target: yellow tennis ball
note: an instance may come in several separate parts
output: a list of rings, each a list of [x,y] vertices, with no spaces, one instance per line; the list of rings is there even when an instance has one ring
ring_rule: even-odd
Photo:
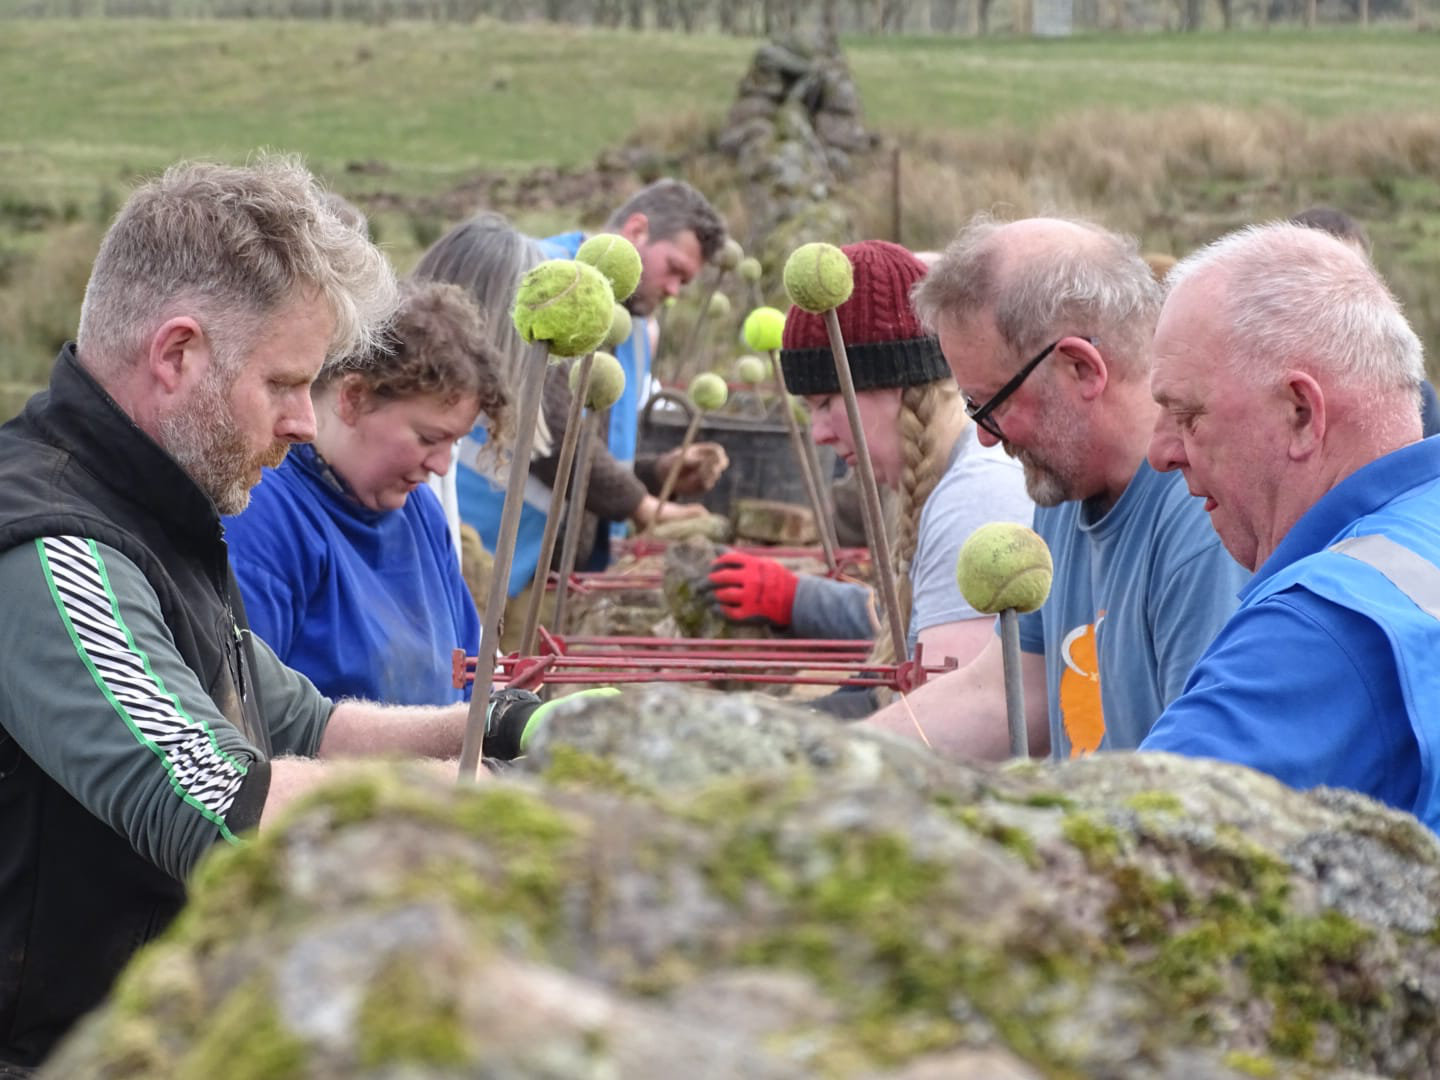
[[[849,259],[840,248],[830,244],[816,242],[803,245],[795,250],[786,262],[783,273],[784,286],[793,303],[805,311],[818,314],[834,309],[844,303],[853,292],[853,267]]]
[[[1011,522],[992,522],[977,528],[963,544],[958,557],[956,570],[957,582],[964,598],[975,610],[983,614],[994,614],[1010,608],[1021,613],[1034,611],[1043,604],[1050,591],[1053,569],[1050,551],[1042,538],[1030,528]]]
[[[614,299],[609,281],[597,270],[586,263],[568,260],[549,260],[529,271],[519,284],[513,315],[514,325],[526,342],[546,342],[552,355],[562,357],[578,356],[593,351],[604,341],[613,319]]]
[[[724,379],[716,373],[705,372],[696,376],[689,385],[688,394],[691,401],[702,411],[714,411],[724,406],[728,398],[728,388]]]
[[[809,425],[811,420],[810,411],[803,399],[798,396],[787,394],[787,403],[792,415],[800,427],[805,427]]]
[[[712,259],[716,266],[727,271],[733,271],[739,266],[744,256],[744,251],[742,246],[732,238],[727,238]]]
[[[727,317],[731,311],[731,303],[727,295],[717,292],[710,296],[708,307],[708,313],[711,318],[721,319]]]
[[[625,390],[626,380],[624,369],[616,357],[606,352],[596,352],[593,356],[589,387],[584,405],[593,411],[608,408],[621,398]],[[582,361],[574,364],[569,372],[569,383],[572,394],[579,393],[580,373],[583,365]]]
[[[620,234],[603,233],[589,238],[582,243],[576,253],[575,259],[595,267],[605,276],[610,283],[616,300],[623,301],[633,294],[642,276],[643,267],[640,255],[632,243]]]
[[[735,371],[737,381],[748,384],[757,384],[764,381],[770,373],[770,366],[768,362],[756,356],[750,355],[743,355],[736,360]]]
[[[758,351],[767,352],[781,348],[786,314],[773,307],[757,307],[748,314],[742,326],[742,336],[747,346]]]
[[[763,267],[759,260],[751,255],[742,259],[738,267],[739,276],[745,281],[752,284],[757,283],[761,280],[763,273]]]
[[[611,349],[616,348],[631,336],[633,325],[630,313],[622,304],[615,304],[610,328],[602,344],[604,348]]]

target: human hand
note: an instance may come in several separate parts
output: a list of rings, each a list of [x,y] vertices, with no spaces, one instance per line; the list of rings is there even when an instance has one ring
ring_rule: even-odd
[[[542,702],[539,696],[528,690],[501,690],[493,694],[487,716],[485,751],[487,757],[499,760],[510,760],[525,753],[536,735],[544,727],[555,708],[562,703],[588,698],[600,698],[616,696],[621,692],[615,687],[595,687],[558,699]]]
[[[713,489],[720,476],[729,465],[728,455],[720,444],[712,442],[698,442],[684,448],[683,456],[679,447],[666,452],[659,457],[656,463],[656,474],[662,478],[669,475],[676,462],[681,462],[673,490],[679,494],[703,494]]]
[[[722,614],[733,621],[750,623],[765,622],[781,628],[791,625],[798,576],[773,559],[730,551],[718,557],[712,564],[704,590],[712,594]]]
[[[702,504],[684,504],[667,501],[662,505],[656,497],[646,494],[630,516],[642,531],[654,523],[686,519],[704,516],[707,512]]]

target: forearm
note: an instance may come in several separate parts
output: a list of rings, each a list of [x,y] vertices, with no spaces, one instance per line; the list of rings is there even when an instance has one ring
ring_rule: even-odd
[[[924,741],[944,756],[997,761],[1007,758],[1010,752],[1002,658],[998,638],[994,638],[972,663],[954,672],[928,681],[925,685],[872,716],[867,723],[899,735]],[[1045,691],[1043,656],[1023,653],[1022,660],[1026,720],[1032,757],[1049,753],[1048,709]]]
[[[345,775],[345,763],[298,757],[281,757],[270,762],[270,788],[260,816],[259,825],[261,829],[269,828],[291,806],[323,785]],[[458,765],[455,760],[418,762],[411,768],[430,773],[437,784],[455,784],[458,776]],[[482,769],[479,775],[486,776]]]
[[[372,702],[350,699],[336,705],[320,745],[319,757],[328,759],[396,754],[444,759],[456,758],[460,755],[468,714],[469,704],[440,707],[416,706],[385,706]]]
[[[795,637],[806,638],[854,640],[872,638],[876,631],[875,611],[870,591],[865,585],[802,574],[797,581],[790,626]]]

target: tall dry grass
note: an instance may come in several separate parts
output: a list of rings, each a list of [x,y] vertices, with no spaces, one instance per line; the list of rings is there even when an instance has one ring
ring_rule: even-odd
[[[1348,211],[1367,227],[1374,243],[1374,257],[1428,348],[1433,376],[1440,367],[1440,114],[1369,114],[1320,119],[1277,108],[1243,110],[1201,105],[1154,111],[1086,111],[1032,134],[1001,131],[901,136],[901,242],[917,250],[941,248],[976,212],[1011,218],[1042,214],[1079,215],[1136,235],[1143,248],[1180,255],[1243,224],[1286,217],[1309,205],[1324,203]],[[892,231],[892,176],[888,160],[876,159],[845,196],[862,235],[889,236]]]

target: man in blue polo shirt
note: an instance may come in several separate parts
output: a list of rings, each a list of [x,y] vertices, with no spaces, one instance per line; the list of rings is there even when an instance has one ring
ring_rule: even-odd
[[[1440,440],[1421,440],[1419,389],[1424,376],[1422,346],[1383,283],[1363,255],[1317,230],[1279,223],[1231,234],[1178,265],[1155,337],[1151,390],[1161,409],[1148,454],[1154,469],[1181,471],[1232,556],[1255,572],[1232,615],[1141,747],[1250,764],[1296,787],[1337,786],[1364,792],[1440,828]]]
[[[683,180],[661,179],[640,190],[610,215],[601,232],[617,233],[634,243],[642,259],[642,276],[634,294],[624,303],[632,316],[632,334],[614,352],[626,374],[625,394],[610,409],[609,449],[614,458],[627,466],[635,462],[640,408],[649,393],[652,355],[659,335],[651,316],[665,299],[676,296],[720,249],[727,237],[724,221],[701,193]],[[573,258],[587,234],[577,230],[540,240],[546,258]],[[598,533],[592,563],[609,555],[603,529]],[[712,450],[698,444],[691,448],[697,461]]]

